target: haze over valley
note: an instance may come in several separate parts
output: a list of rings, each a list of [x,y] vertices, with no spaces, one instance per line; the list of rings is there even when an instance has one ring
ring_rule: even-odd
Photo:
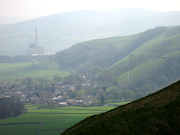
[[[63,135],[80,134],[106,134],[110,135],[119,134],[178,134],[180,125],[179,106],[180,93],[179,89],[180,71],[180,10],[175,10],[155,11],[137,7],[139,8],[109,9],[92,9],[84,8],[80,10],[62,12],[40,16],[37,10],[37,18],[22,21],[14,23],[0,24],[0,127],[0,134],[40,135],[41,134],[54,135],[65,134]],[[48,5],[45,1],[43,5]]]
[[[47,52],[55,53],[62,50],[69,48],[71,46],[80,42],[94,39],[111,37],[120,36],[125,36],[135,34],[146,30],[152,28],[160,26],[171,26],[180,24],[180,11],[174,12],[156,12],[148,10],[142,9],[122,9],[118,10],[85,10],[73,12],[68,12],[51,15],[30,20],[13,24],[4,25],[0,25],[0,55],[25,55],[29,44],[35,42],[34,35],[34,28],[37,27],[38,29],[38,43],[46,48]]]

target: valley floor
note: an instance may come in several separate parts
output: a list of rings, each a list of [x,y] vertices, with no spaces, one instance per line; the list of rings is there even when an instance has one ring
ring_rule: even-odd
[[[0,121],[0,134],[7,135],[15,134],[28,135],[53,135],[58,135],[73,125],[86,118],[87,117],[105,112],[114,108],[116,107],[111,106],[105,106],[85,107],[72,106],[70,107],[45,107],[41,108],[42,106],[43,105],[28,104],[26,105],[27,113],[17,117],[10,118]]]

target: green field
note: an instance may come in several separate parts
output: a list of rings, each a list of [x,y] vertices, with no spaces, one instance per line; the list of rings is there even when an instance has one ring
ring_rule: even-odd
[[[54,76],[54,75],[65,76],[69,74],[69,72],[65,71],[58,70],[58,64],[54,62],[50,61],[45,61],[47,62],[41,62],[43,63],[38,62],[34,63],[0,63],[0,81],[5,80],[10,80],[18,78],[32,77],[32,78],[41,77],[46,77],[48,78]]]
[[[125,101],[123,102],[118,102],[110,103],[108,104],[117,105],[119,106],[124,105],[130,103],[130,101]]]
[[[20,116],[0,121],[0,134],[5,135],[17,134],[24,135],[37,135],[35,134],[42,135],[58,135],[64,131],[66,129],[70,127],[76,123],[86,118],[87,117],[107,111],[114,108],[114,107],[107,106],[87,107],[79,107],[75,106],[69,107],[48,107],[40,109],[37,108],[41,106],[39,105],[35,105],[29,104],[25,106],[27,107],[25,108],[29,111],[28,112]],[[32,123],[32,122],[37,122],[33,124]],[[12,124],[15,123],[14,125]],[[5,124],[10,124],[8,125]]]

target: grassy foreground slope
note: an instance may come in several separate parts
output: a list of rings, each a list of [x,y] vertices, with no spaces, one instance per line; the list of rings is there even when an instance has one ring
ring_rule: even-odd
[[[65,131],[62,135],[91,135],[95,134],[102,135],[122,135],[129,134],[146,135],[150,135],[169,134],[178,135],[180,131],[180,81],[179,81],[163,89],[162,90],[143,98],[123,106],[121,106],[108,112],[98,115],[87,118],[84,120]]]

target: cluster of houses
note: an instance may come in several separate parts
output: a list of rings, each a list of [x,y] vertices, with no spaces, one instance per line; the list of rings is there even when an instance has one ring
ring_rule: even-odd
[[[61,82],[56,82],[54,88],[54,90],[49,90],[43,89],[45,90],[41,90],[35,89],[38,87],[34,85],[33,86],[31,90],[27,89],[28,86],[24,84],[13,84],[13,88],[11,84],[11,86],[6,86],[8,85],[4,83],[0,83],[0,98],[4,98],[5,97],[9,98],[13,98],[22,102],[27,103],[37,103],[52,104],[58,106],[80,105],[84,106],[88,106],[93,104],[92,99],[93,101],[93,97],[89,95],[85,95],[85,91],[90,90],[88,89],[98,87],[98,83],[93,83],[91,80],[84,76],[80,76],[80,81],[77,81],[77,80],[72,84],[66,84],[66,85]],[[78,97],[77,98],[76,93],[80,88],[82,92],[83,90],[84,92],[84,97]],[[74,96],[71,95],[75,94],[74,95]]]

